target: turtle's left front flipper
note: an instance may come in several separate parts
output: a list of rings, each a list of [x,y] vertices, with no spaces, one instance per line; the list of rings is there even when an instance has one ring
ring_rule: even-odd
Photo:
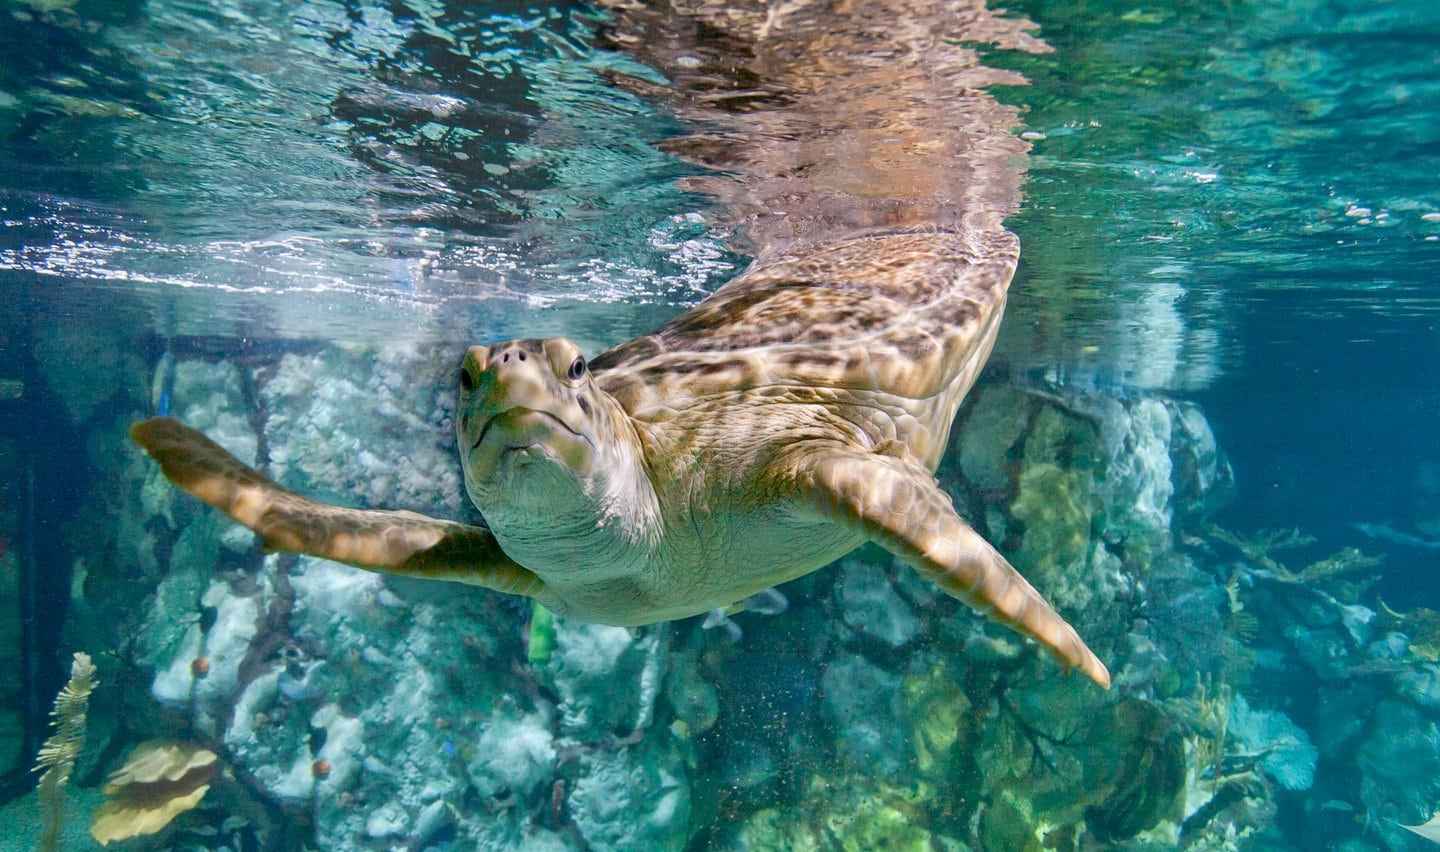
[[[176,485],[258,533],[268,550],[304,553],[376,571],[468,583],[552,603],[553,594],[535,574],[507,557],[489,530],[406,511],[360,510],[328,505],[293,493],[244,463],[199,432],[169,418],[156,417],[131,426],[130,437],[159,463],[164,474]]]
[[[1075,667],[1107,689],[1111,683],[1108,671],[1075,631],[995,549],[961,519],[930,473],[910,459],[834,446],[808,455],[798,469],[801,488],[822,515],[856,528],[936,583],[943,591],[1043,644],[1067,666]]]

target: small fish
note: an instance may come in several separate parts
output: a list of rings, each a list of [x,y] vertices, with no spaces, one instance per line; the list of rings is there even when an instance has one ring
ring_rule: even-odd
[[[1355,522],[1350,525],[1369,537],[1407,546],[1420,548],[1440,550],[1440,540],[1425,538],[1398,530],[1392,524],[1386,523]]]
[[[788,608],[788,599],[776,589],[770,587],[727,607],[717,608],[708,613],[702,624],[702,629],[708,630],[723,626],[732,642],[737,642],[743,637],[743,630],[729,617],[742,612],[752,612],[759,615],[775,615],[785,612]]]

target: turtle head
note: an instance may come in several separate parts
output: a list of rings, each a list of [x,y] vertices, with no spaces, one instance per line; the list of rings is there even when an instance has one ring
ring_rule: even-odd
[[[620,406],[596,383],[578,346],[565,338],[520,339],[469,348],[459,375],[460,394],[456,424],[467,489],[473,501],[492,524],[511,511],[553,510],[568,502],[579,511],[579,504],[608,489],[607,481],[623,470],[637,471],[642,465],[632,427]]]
[[[468,351],[459,375],[460,393],[456,424],[467,492],[511,558],[537,568],[563,558],[566,547],[574,551],[572,561],[579,565],[599,552],[616,553],[613,543],[636,544],[653,539],[660,515],[636,427],[619,403],[595,381],[579,348],[568,339],[516,339],[489,346],[474,346]]]
[[[470,348],[459,373],[460,397],[457,422],[458,438],[468,481],[481,484],[502,475],[501,469],[545,461],[566,468],[583,477],[590,473],[596,460],[596,447],[605,437],[598,435],[594,385],[583,354],[574,343],[561,337],[544,340],[522,339]]]

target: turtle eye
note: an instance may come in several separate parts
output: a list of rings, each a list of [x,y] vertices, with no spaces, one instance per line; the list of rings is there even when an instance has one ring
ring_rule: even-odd
[[[460,372],[459,381],[461,388],[466,391],[472,390],[474,386],[474,381],[468,369],[463,368]]]
[[[573,381],[577,381],[584,377],[587,368],[583,357],[578,357],[570,364],[566,375],[568,380]]]

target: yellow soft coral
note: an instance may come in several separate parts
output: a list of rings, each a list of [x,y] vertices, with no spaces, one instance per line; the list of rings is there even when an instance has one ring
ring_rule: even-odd
[[[136,746],[123,766],[112,775],[104,793],[113,797],[95,811],[90,833],[101,844],[160,831],[179,814],[196,806],[208,791],[209,783],[218,768],[218,759],[215,753],[193,744],[159,741],[152,741]]]

